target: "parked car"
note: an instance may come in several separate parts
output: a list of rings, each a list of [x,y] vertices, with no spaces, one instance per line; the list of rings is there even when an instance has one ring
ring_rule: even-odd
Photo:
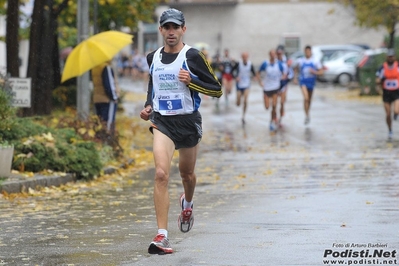
[[[332,54],[328,60],[323,61],[324,74],[319,79],[329,82],[337,83],[342,86],[347,86],[350,82],[354,80],[356,75],[356,70],[357,64],[363,56],[363,52],[337,52]]]
[[[322,63],[327,60],[334,54],[338,52],[362,52],[366,50],[361,46],[348,44],[350,45],[316,45],[312,46],[312,56],[317,60]],[[290,59],[294,60],[298,58],[303,57],[304,55],[303,51],[297,51],[289,56]]]
[[[314,57],[322,63],[325,61],[329,60],[333,55],[339,53],[339,52],[343,53],[352,52],[362,52],[366,50],[361,47],[356,45],[317,45],[312,47],[312,53]]]
[[[370,45],[359,43],[361,44],[355,44],[357,43],[353,44],[354,45],[359,46],[365,50],[373,49],[369,46]]]
[[[346,85],[352,80],[356,77],[356,63],[349,62],[356,59],[346,58],[342,60],[348,60],[347,62],[343,61],[339,61],[338,57],[350,53],[356,53],[360,54],[365,51],[364,46],[348,44],[344,44],[342,45],[316,45],[312,46],[312,57],[317,60],[323,65],[328,66],[329,69],[326,74],[318,78],[319,81],[328,81],[337,82],[342,85]],[[302,51],[297,51],[288,57],[293,61],[305,55]],[[336,60],[327,64],[323,64],[332,59]]]

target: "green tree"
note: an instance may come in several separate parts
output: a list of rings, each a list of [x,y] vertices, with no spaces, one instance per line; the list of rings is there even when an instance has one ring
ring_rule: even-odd
[[[363,26],[375,28],[380,26],[384,26],[387,30],[389,34],[389,38],[388,47],[393,49],[395,38],[395,27],[398,21],[399,15],[399,0],[337,0],[340,2],[353,7],[355,11],[357,21],[360,26]]]
[[[32,82],[32,90],[31,94],[32,98],[32,107],[23,109],[24,116],[51,114],[52,108],[52,91],[59,85],[61,77],[60,73],[59,54],[59,39],[64,37],[63,34],[68,33],[68,42],[62,43],[69,45],[77,38],[73,35],[75,31],[71,30],[63,30],[66,26],[76,30],[77,0],[35,0],[31,21],[29,36],[30,43],[27,76],[31,78]],[[98,2],[97,27],[102,31],[113,29],[118,29],[123,26],[129,27],[135,32],[139,20],[148,22],[153,20],[154,10],[160,0],[90,0],[91,5],[96,1]],[[7,9],[6,3],[8,1],[13,4],[13,14],[7,18],[15,22],[15,7],[18,6],[18,1],[23,5],[27,0],[0,0],[0,14],[5,14],[12,11]],[[19,26],[13,22],[13,27],[10,27],[10,37],[15,42],[15,35],[12,31],[19,31]],[[10,53],[10,58],[15,58],[15,53],[18,57],[17,47],[15,51]]]
[[[156,7],[162,0],[91,0],[90,1],[90,18],[97,18],[96,21],[90,20],[93,26],[95,23],[100,32],[110,30],[116,30],[122,27],[129,27],[133,32],[137,30],[138,21],[150,22],[154,22],[154,11]],[[62,13],[59,20],[60,27],[67,27],[76,28],[77,8],[77,1],[72,1],[74,2],[69,4],[69,8]],[[94,8],[95,4],[93,3],[96,1],[97,5],[97,9]],[[97,16],[94,15],[95,10],[97,10]]]

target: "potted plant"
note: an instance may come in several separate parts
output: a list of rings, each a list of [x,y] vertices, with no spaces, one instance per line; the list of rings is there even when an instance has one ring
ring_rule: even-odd
[[[8,142],[1,142],[0,145],[0,178],[3,177],[8,177],[11,173],[12,161],[13,163],[14,146],[11,144],[6,143]]]
[[[15,108],[11,105],[12,95],[12,89],[7,77],[0,73],[0,133],[5,131],[10,129],[14,121],[13,119],[15,115]],[[0,177],[6,177],[10,176],[13,157],[14,150],[14,146],[6,140],[3,139],[1,133],[0,135]]]

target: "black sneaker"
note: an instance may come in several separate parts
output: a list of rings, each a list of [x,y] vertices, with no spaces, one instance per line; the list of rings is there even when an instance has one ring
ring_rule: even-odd
[[[189,208],[184,209],[183,206],[184,206],[185,194],[183,193],[180,198],[180,205],[182,209],[180,216],[179,214],[178,222],[178,226],[181,232],[186,233],[190,231],[194,223],[193,206],[193,205]]]

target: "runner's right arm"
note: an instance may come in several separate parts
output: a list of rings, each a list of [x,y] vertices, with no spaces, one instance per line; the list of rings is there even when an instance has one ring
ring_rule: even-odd
[[[152,103],[153,85],[152,77],[149,71],[149,79],[147,91],[147,96],[146,101],[144,107],[151,106],[152,108]],[[147,55],[147,63],[150,69],[152,63],[155,52],[155,50]]]
[[[377,70],[376,75],[376,83],[378,84],[382,84],[382,82],[384,78],[384,67],[382,66]]]

